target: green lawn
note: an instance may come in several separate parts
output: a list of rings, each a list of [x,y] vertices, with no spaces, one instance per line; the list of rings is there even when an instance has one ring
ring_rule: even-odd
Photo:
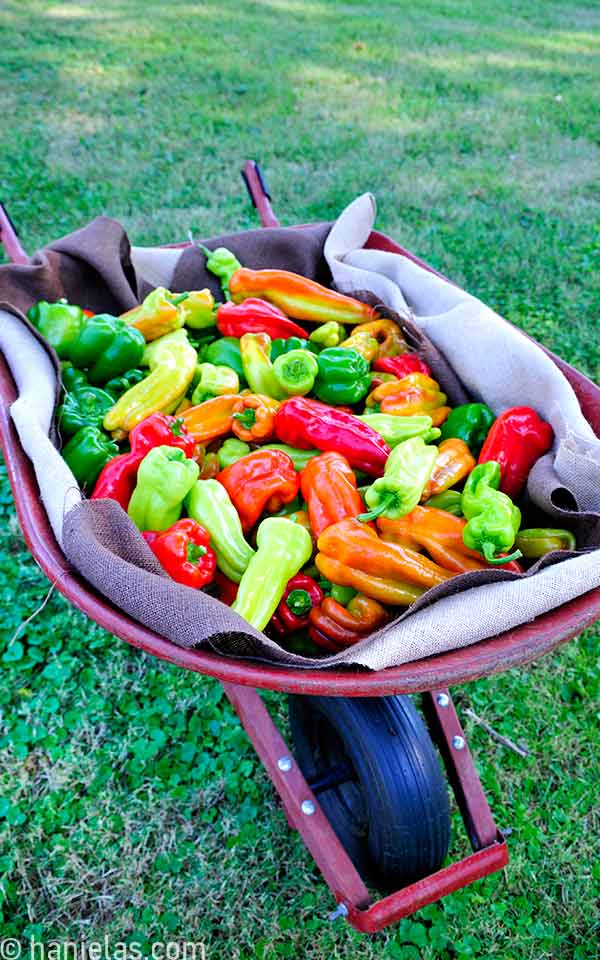
[[[358,192],[370,189],[379,199],[379,226],[595,378],[599,368],[600,254],[599,118],[600,7],[594,2],[424,0],[420,3],[277,0],[198,3],[116,0],[56,3],[4,0],[2,7],[0,174],[3,196],[29,251],[106,212],[123,221],[136,243],[164,242],[256,224],[237,172],[247,156],[260,157],[284,223],[334,217]],[[47,595],[47,582],[26,551],[2,473],[0,543],[1,654],[0,802],[0,934],[17,937],[204,941],[208,958],[391,958],[401,960],[589,960],[597,956],[598,822],[593,813],[599,778],[598,633],[591,631],[534,666],[455,690],[459,707],[470,706],[501,732],[527,743],[532,753],[525,760],[493,742],[481,728],[465,723],[498,825],[511,828],[511,868],[441,902],[369,941],[325,919],[333,900],[274,799],[273,792],[217,684],[150,659],[98,629],[54,592],[41,613],[10,638]],[[468,849],[457,818],[452,855]],[[268,698],[283,720],[284,698]]]

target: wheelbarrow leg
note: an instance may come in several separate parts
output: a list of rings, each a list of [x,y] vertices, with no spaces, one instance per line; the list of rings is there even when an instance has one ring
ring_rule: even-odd
[[[424,695],[434,701],[440,711],[448,710],[439,724],[431,718],[431,709],[437,717],[435,706],[426,703],[426,712],[442,748],[451,781],[475,851],[470,855],[373,903],[360,876],[328,821],[256,690],[222,681],[222,686],[266,769],[281,799],[289,822],[299,832],[338,903],[338,908],[332,916],[346,916],[351,925],[361,932],[373,933],[433,902],[505,866],[508,861],[506,842],[495,826],[460,725],[447,690]]]
[[[16,264],[28,264],[30,260],[20,242],[15,228],[4,205],[0,204],[0,242],[3,246],[10,261]]]
[[[370,899],[367,889],[347,854],[344,850],[297,765],[291,752],[269,714],[258,692],[248,687],[222,682],[225,693],[235,710],[281,799],[289,822],[300,834],[337,901],[351,904],[359,909],[368,906]]]
[[[257,210],[263,227],[278,227],[280,224],[272,209],[270,201],[271,197],[266,184],[263,174],[259,165],[254,160],[247,160],[241,172],[249,194],[253,204]]]

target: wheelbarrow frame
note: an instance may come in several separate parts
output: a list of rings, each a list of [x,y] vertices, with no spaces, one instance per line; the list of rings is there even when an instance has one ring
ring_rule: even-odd
[[[448,689],[450,684],[461,683],[529,662],[576,635],[600,617],[600,589],[595,590],[513,630],[470,647],[378,672],[298,670],[253,663],[201,650],[185,650],[154,633],[114,607],[71,568],[54,537],[41,502],[33,468],[21,446],[10,416],[10,405],[16,398],[16,389],[6,362],[0,353],[0,441],[15,502],[18,519],[30,552],[49,579],[63,595],[105,629],[156,657],[219,679],[280,798],[289,824],[299,832],[338,904],[330,917],[343,916],[360,932],[372,933],[508,864],[508,850],[503,834],[496,827]],[[366,885],[341,844],[254,686],[296,694],[354,697],[423,693],[423,709],[432,738],[437,743],[474,853],[373,903]],[[559,358],[546,351],[571,382],[585,415],[596,432],[600,432],[600,388]],[[249,160],[243,170],[244,179],[264,227],[278,226],[260,168]],[[30,262],[7,212],[0,204],[0,240],[12,262],[24,264]],[[434,274],[442,275],[382,234],[373,231],[365,246],[400,253]]]

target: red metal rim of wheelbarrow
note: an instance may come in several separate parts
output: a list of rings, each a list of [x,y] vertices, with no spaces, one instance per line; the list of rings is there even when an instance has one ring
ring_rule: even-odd
[[[55,540],[42,505],[31,463],[22,449],[10,418],[9,408],[17,393],[8,366],[0,354],[0,438],[20,524],[30,551],[46,575],[62,594],[101,626],[134,646],[172,663],[228,682],[298,694],[341,696],[383,696],[401,693],[414,693],[462,683],[528,663],[558,646],[595,622],[600,616],[600,589],[592,591],[519,627],[471,646],[381,671],[293,669],[228,657],[206,650],[184,649],[154,633],[112,606],[71,568]],[[596,432],[600,434],[600,388],[553,354],[549,354],[572,384],[586,417]],[[438,273],[383,234],[373,232],[366,246],[404,255],[432,272]]]

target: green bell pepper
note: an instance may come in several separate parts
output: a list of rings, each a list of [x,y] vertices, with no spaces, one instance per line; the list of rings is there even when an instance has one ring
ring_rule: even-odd
[[[439,494],[435,495],[427,500],[427,507],[431,507],[445,511],[459,517],[463,517],[462,504],[462,494],[456,490],[447,490]]]
[[[111,379],[104,386],[104,390],[112,394],[115,399],[119,397],[133,386],[142,381],[148,374],[139,368],[133,368],[122,375]]]
[[[343,606],[347,606],[350,601],[357,595],[357,591],[353,588],[334,584],[332,584],[330,594],[332,598]]]
[[[119,454],[119,446],[95,425],[82,426],[63,448],[61,452],[63,458],[71,470],[80,486],[87,491],[92,489],[102,469],[108,461]]]
[[[278,605],[289,581],[311,557],[313,547],[311,536],[304,527],[281,517],[269,517],[259,524],[256,539],[257,549],[242,577],[232,609],[260,631],[266,626]]]
[[[239,390],[239,379],[237,373],[229,366],[218,366],[204,361],[196,367],[201,377],[196,384],[192,396],[192,404],[196,405],[212,397],[227,394],[237,394]]]
[[[207,259],[205,265],[207,269],[219,278],[224,293],[227,300],[231,299],[229,288],[230,281],[232,276],[242,265],[231,251],[223,247],[219,247],[212,251],[204,245],[196,244],[200,250],[204,253]]]
[[[288,455],[293,460],[294,468],[298,473],[308,464],[309,460],[319,455],[322,451],[314,449],[307,450],[295,448],[285,444],[280,444],[274,443],[270,444],[261,445],[261,449],[267,449],[278,450]]]
[[[99,428],[102,424],[105,414],[114,405],[114,399],[107,391],[88,385],[82,385],[66,392],[63,401],[57,412],[57,418],[58,426],[63,437],[70,437],[83,427],[91,425]]]
[[[63,361],[61,364],[61,383],[64,391],[67,392],[79,388],[89,386],[89,382],[85,373],[76,369],[70,362]]]
[[[379,413],[369,414],[357,417],[366,423],[382,436],[390,448],[412,437],[419,436],[427,443],[439,438],[440,434],[439,428],[432,427],[432,418],[425,415],[403,416]]]
[[[180,448],[165,446],[158,446],[150,450],[141,462],[137,474],[137,483],[129,503],[128,514],[140,531],[158,531],[165,530],[177,521],[180,517],[184,500],[198,478],[199,468],[195,461],[187,458],[184,451]]]
[[[301,396],[310,392],[313,387],[317,375],[319,371],[319,366],[316,356],[311,352],[300,348],[280,355],[273,364],[273,371],[281,389],[289,396]]]
[[[309,338],[312,343],[322,348],[329,348],[338,346],[346,337],[346,332],[344,327],[336,321],[328,321],[312,331]]]
[[[436,446],[427,446],[421,437],[413,437],[397,445],[389,456],[385,466],[384,476],[375,480],[365,492],[364,497],[366,504],[371,508],[369,512],[359,515],[358,519],[365,522],[382,515],[390,519],[397,519],[409,513],[418,505],[424,488],[432,472],[438,453]]]
[[[62,360],[69,359],[71,348],[77,339],[86,322],[85,315],[80,307],[68,304],[64,298],[55,303],[40,301],[30,308],[27,313],[28,318],[50,344]]]
[[[441,439],[459,438],[465,442],[473,455],[477,456],[496,417],[490,408],[482,403],[468,403],[457,407],[452,410],[441,428]]]
[[[188,342],[197,350],[199,354],[215,341],[220,338],[220,334],[216,326],[214,325],[201,330],[187,328],[188,334]]]
[[[251,452],[251,446],[240,439],[233,437],[226,439],[217,452],[221,470],[226,468]]]
[[[307,350],[317,355],[318,350],[316,345],[308,340],[296,336],[292,336],[286,339],[280,338],[273,339],[271,345],[271,361],[274,363],[278,357],[294,350]]]
[[[369,392],[371,379],[369,363],[361,354],[354,350],[341,347],[331,347],[323,350],[317,357],[318,367],[318,374],[314,387],[314,392],[317,398],[323,402],[332,405],[356,404]]]
[[[544,556],[551,551],[562,550],[576,551],[576,538],[570,531],[563,529],[539,528],[529,528],[531,529],[520,530],[516,538],[515,546],[522,551],[523,556],[529,559],[536,559]]]
[[[216,366],[228,366],[236,372],[241,382],[246,382],[245,379],[241,354],[240,339],[233,337],[221,337],[205,347],[203,349],[200,355],[202,362],[210,363]]]
[[[230,580],[239,583],[255,552],[246,541],[243,534],[239,516],[224,486],[215,479],[197,480],[186,498],[185,504],[188,515],[208,530],[211,538],[211,546],[215,551],[218,567]]]
[[[467,479],[462,495],[462,507],[467,523],[463,531],[463,541],[466,546],[481,553],[487,562],[493,564],[503,564],[519,558],[522,554],[519,548],[508,556],[498,557],[496,553],[509,551],[515,542],[521,520],[521,513],[508,496],[499,490],[501,475],[500,464],[496,461],[488,461],[476,466]]]
[[[75,367],[87,369],[90,382],[95,385],[102,384],[140,364],[144,355],[145,341],[142,333],[122,320],[108,314],[100,314],[89,319],[69,348],[69,358]]]

